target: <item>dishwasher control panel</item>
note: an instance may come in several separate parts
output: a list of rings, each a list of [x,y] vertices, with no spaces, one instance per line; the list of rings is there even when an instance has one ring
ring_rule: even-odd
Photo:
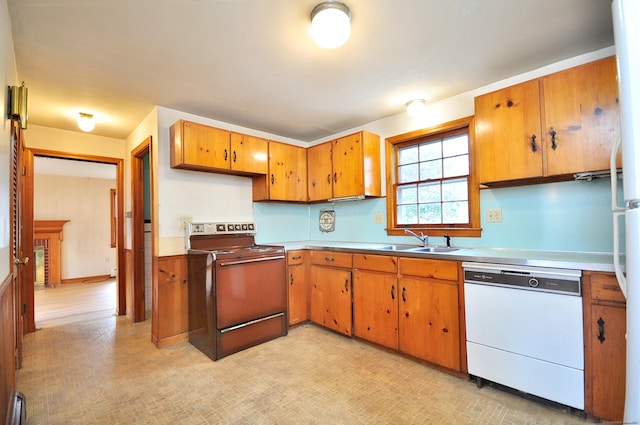
[[[581,296],[581,286],[580,282],[581,274],[580,270],[558,269],[539,267],[515,266],[508,265],[481,263],[463,263],[465,283],[473,283],[508,287],[520,289],[560,293],[567,295]]]

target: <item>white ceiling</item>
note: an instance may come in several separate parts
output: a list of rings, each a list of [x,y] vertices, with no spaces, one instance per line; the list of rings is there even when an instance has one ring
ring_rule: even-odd
[[[8,0],[18,73],[29,89],[29,123],[77,131],[75,119],[80,111],[96,115],[94,134],[125,139],[155,104],[303,141],[312,141],[402,112],[407,101],[418,96],[435,101],[574,56],[613,45],[610,0],[344,0],[352,10],[352,37],[344,47],[326,51],[315,46],[309,37],[310,11],[319,0]]]

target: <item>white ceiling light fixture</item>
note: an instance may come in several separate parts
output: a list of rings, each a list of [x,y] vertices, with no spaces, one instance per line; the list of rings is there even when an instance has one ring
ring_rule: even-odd
[[[409,101],[406,105],[406,111],[408,115],[413,117],[422,115],[426,113],[427,108],[426,103],[424,99],[416,99]]]
[[[349,38],[351,33],[350,26],[351,12],[349,8],[346,4],[335,1],[325,1],[316,5],[311,12],[312,30],[312,36],[317,45],[323,48],[330,49],[339,47],[345,44]]]
[[[77,121],[78,126],[81,130],[85,132],[89,132],[93,130],[95,126],[95,121],[94,123],[93,115],[91,114],[80,112]]]

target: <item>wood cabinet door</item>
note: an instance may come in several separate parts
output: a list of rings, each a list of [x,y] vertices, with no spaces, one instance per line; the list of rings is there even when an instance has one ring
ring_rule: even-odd
[[[307,180],[308,192],[308,199],[311,201],[325,200],[333,197],[333,182],[332,177],[333,169],[331,160],[332,154],[332,142],[327,142],[322,144],[311,147],[307,149],[307,158],[308,176]]]
[[[539,84],[538,80],[533,80],[483,95],[475,98],[476,144],[477,165],[481,183],[536,177],[543,175],[542,144]]]
[[[230,132],[225,130],[212,127],[191,122],[183,122],[183,162],[188,165],[195,165],[204,167],[224,169],[229,169],[230,147]]]
[[[626,361],[626,308],[598,305],[591,305],[591,333],[588,337],[587,347],[591,347],[592,371],[592,378],[591,382],[593,394],[593,415],[603,420],[610,421],[622,421],[624,409]]]
[[[354,321],[354,334],[358,337],[397,350],[398,346],[398,290],[397,275],[363,270],[355,270],[353,276],[353,299]]]
[[[287,269],[288,291],[288,317],[289,325],[293,325],[307,321],[308,289],[306,275],[306,267],[304,262],[293,261],[296,263],[288,265]],[[289,251],[287,257],[296,260],[303,260],[304,256],[303,251]]]
[[[269,192],[269,200],[295,201],[307,201],[307,164],[305,148],[271,141],[269,149],[269,174],[268,178],[270,187]]]
[[[230,168],[235,171],[259,174],[267,174],[269,169],[268,160],[268,148],[269,142],[261,138],[231,132]]]
[[[364,183],[362,135],[360,132],[352,135],[346,136],[333,141],[332,152],[333,174],[332,173],[333,187],[333,197],[337,198],[351,196],[363,195],[365,192],[364,187]]]
[[[429,279],[404,277],[399,279],[400,296],[399,303],[399,348],[401,352],[455,370],[460,371],[460,347],[458,311],[458,290],[457,285]]]
[[[351,271],[312,265],[310,270],[311,286],[311,320],[316,323],[346,335],[351,335],[352,322],[351,317]]]
[[[615,57],[610,57],[549,75],[542,79],[543,88],[545,127],[545,146],[547,158],[547,175],[556,175],[609,169],[609,159],[611,147],[619,133],[619,116],[617,76]]]

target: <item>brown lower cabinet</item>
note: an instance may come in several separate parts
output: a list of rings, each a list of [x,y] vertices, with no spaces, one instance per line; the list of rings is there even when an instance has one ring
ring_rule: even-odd
[[[352,253],[340,253],[329,251],[310,251],[310,272],[311,302],[310,317],[311,321],[334,331],[350,336],[352,332],[352,308],[351,287]]]
[[[287,251],[287,277],[288,299],[288,321],[289,325],[293,325],[307,321],[308,316],[308,302],[309,298],[308,293],[306,258],[306,251],[302,250]]]
[[[585,344],[585,409],[586,413],[606,421],[622,422],[624,410],[626,360],[626,314],[625,299],[619,288],[615,275],[608,273],[584,272],[583,279],[584,324]]]

